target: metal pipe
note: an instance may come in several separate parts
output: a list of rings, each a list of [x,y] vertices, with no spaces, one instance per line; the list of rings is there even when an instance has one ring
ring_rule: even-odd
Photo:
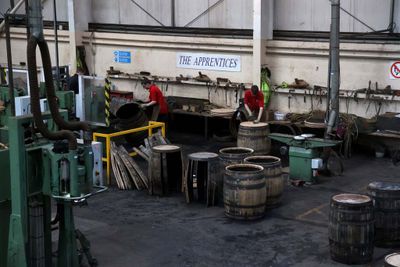
[[[8,14],[13,15],[11,14],[15,14],[24,2],[26,0],[20,0],[11,10]],[[1,24],[0,22],[0,33],[1,35],[3,31],[5,26],[5,22],[4,20]]]
[[[56,8],[57,8],[56,4],[56,0],[53,0],[53,4],[54,18],[53,23],[54,23],[53,27],[54,25],[55,44],[55,50],[56,68],[56,75],[57,87],[61,86],[60,85],[60,77],[59,64],[59,60],[58,41],[58,37],[57,18],[57,12]]]
[[[5,24],[6,38],[7,61],[8,65],[8,78],[9,96],[11,108],[11,116],[15,116],[15,106],[14,91],[14,87],[12,59],[11,44],[10,27],[9,18],[10,14],[5,14],[4,17]]]
[[[10,6],[12,9],[15,5],[14,0],[10,0]]]
[[[29,17],[31,35],[35,37],[39,40],[44,40],[43,27],[42,6],[41,1],[39,0],[33,0],[35,1],[30,1],[29,6],[30,10]]]
[[[48,50],[47,44],[42,40],[38,40],[36,37],[32,36],[28,42],[28,49],[27,47],[28,55],[27,57],[28,61],[28,65],[29,79],[31,91],[31,108],[34,118],[36,126],[43,135],[45,137],[51,140],[58,140],[69,139],[69,149],[75,150],[77,146],[77,142],[74,134],[70,131],[66,131],[64,130],[56,132],[50,132],[44,124],[42,119],[39,101],[40,101],[37,77],[36,50],[36,46],[39,45],[42,57],[44,70],[48,72],[49,67],[50,57]],[[52,79],[48,79],[48,74],[45,78],[46,87],[53,83]],[[51,63],[50,65],[50,71],[51,69]]]
[[[133,0],[130,1],[134,4],[149,16],[158,23],[162,26],[166,27],[165,26],[165,25],[157,19],[150,13],[146,10],[140,5],[135,1]]]
[[[329,91],[329,98],[327,104],[329,107],[328,123],[333,124],[333,127],[337,126],[339,113],[339,99],[340,77],[340,62],[339,58],[340,48],[340,41],[339,37],[340,33],[340,0],[331,0],[331,21],[330,44],[330,53],[331,55],[329,61],[330,72],[329,74],[330,76],[329,81],[330,83],[328,87]],[[332,127],[328,127],[326,133],[325,137],[327,137],[331,130],[332,132]]]
[[[72,131],[62,130],[54,132],[50,132],[45,124],[44,125],[40,108],[40,100],[37,75],[36,48],[39,44],[39,48],[40,48],[45,76],[45,82],[46,88],[50,87],[53,83],[51,71],[51,64],[49,51],[46,42],[43,40],[39,40],[36,36],[31,36],[28,42],[27,51],[28,70],[29,78],[31,106],[31,109],[36,126],[45,138],[52,140],[62,140],[67,139],[69,143],[69,150],[77,150],[77,141]],[[50,72],[50,80],[48,75],[45,74]]]
[[[395,4],[395,0],[392,0],[391,3],[390,16],[389,29],[388,29],[390,33],[393,33],[394,31],[394,18]]]
[[[27,40],[29,40],[30,36],[29,18],[29,0],[24,0],[25,4],[25,16],[26,26],[26,30]]]
[[[174,27],[176,26],[175,11],[175,0],[171,0],[171,26]]]
[[[225,0],[220,0],[208,8],[192,20],[185,25],[184,27],[187,27],[191,25],[195,22],[200,18],[206,14],[214,8],[223,2]]]

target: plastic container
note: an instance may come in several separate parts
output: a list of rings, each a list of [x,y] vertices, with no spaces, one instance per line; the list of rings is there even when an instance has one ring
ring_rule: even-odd
[[[274,120],[279,121],[285,120],[286,114],[278,111],[275,111],[274,114]]]

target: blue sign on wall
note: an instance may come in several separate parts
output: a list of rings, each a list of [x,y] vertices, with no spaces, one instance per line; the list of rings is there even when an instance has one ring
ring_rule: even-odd
[[[119,63],[131,63],[131,52],[129,51],[115,51],[113,52],[114,56],[114,62]]]

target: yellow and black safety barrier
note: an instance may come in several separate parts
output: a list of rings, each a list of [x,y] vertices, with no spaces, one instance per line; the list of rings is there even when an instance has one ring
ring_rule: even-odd
[[[110,97],[111,89],[111,83],[106,77],[105,82],[105,121],[107,126],[111,125],[110,124],[110,111],[111,95]]]

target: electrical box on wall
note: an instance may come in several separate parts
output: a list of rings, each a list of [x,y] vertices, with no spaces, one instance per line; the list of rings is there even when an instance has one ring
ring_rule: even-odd
[[[19,97],[15,97],[15,114],[16,116],[29,115],[31,114],[31,107],[30,96],[23,96]],[[48,110],[48,106],[47,99],[40,99],[40,106],[41,112],[44,112]]]

